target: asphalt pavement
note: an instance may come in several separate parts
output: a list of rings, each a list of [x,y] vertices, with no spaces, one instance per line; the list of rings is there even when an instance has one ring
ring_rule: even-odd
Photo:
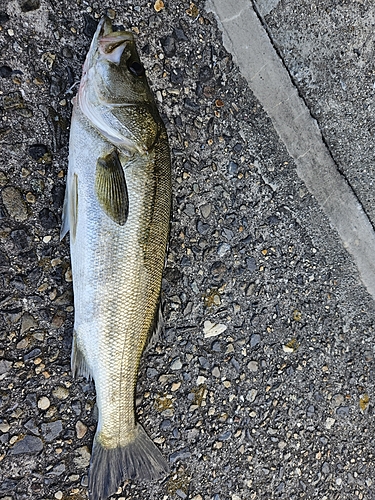
[[[138,380],[137,417],[170,463],[172,472],[164,481],[153,483],[127,482],[112,498],[157,500],[342,499],[375,499],[374,470],[374,272],[373,133],[373,97],[375,77],[373,65],[375,8],[369,1],[259,1],[156,2],[115,0],[111,3],[61,0],[1,0],[0,5],[0,267],[0,500],[87,499],[87,473],[96,420],[94,385],[81,378],[73,380],[70,369],[73,308],[68,239],[59,240],[68,151],[71,103],[96,23],[108,6],[117,23],[137,33],[137,44],[169,136],[173,162],[173,211],[170,243],[163,287],[165,330],[158,344],[144,356]]]

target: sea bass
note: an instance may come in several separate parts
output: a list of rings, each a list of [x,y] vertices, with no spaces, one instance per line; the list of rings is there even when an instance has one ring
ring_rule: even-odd
[[[82,375],[94,379],[98,406],[98,424],[94,440],[89,475],[89,494],[91,500],[102,500],[113,494],[125,479],[156,479],[168,473],[168,464],[136,419],[134,406],[136,381],[141,355],[150,336],[160,328],[160,292],[169,231],[171,202],[171,166],[167,135],[145,76],[145,72],[136,50],[133,34],[127,31],[114,31],[111,22],[105,16],[99,24],[85,62],[79,90],[74,102],[70,134],[69,161],[61,238],[70,230],[70,242],[75,311],[72,356],[73,375]]]

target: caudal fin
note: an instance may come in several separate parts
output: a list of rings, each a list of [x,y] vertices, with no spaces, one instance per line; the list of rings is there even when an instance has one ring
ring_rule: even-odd
[[[164,476],[169,472],[169,468],[168,464],[158,449],[152,441],[146,434],[141,425],[137,424],[134,440],[126,446],[109,449],[102,447],[99,442],[94,441],[94,444],[89,473],[89,496],[90,500],[104,500],[116,492],[118,488],[125,479],[135,479],[154,480],[159,479]]]

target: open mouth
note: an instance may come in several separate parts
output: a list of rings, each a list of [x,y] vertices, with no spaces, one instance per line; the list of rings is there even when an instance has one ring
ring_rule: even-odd
[[[104,56],[108,60],[118,65],[119,63],[127,42],[133,42],[134,38],[132,33],[127,31],[114,31],[111,23],[108,18],[104,18],[98,28],[98,46],[100,54]]]

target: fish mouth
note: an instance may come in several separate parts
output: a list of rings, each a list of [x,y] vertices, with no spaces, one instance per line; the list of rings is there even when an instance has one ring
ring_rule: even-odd
[[[132,42],[134,39],[132,33],[123,31],[121,32],[113,32],[99,38],[99,53],[106,59],[116,64],[119,64],[123,52],[126,46],[127,42]]]
[[[105,59],[112,62],[117,65],[120,63],[121,56],[128,42],[134,42],[134,37],[132,32],[128,31],[114,31],[111,20],[106,15],[100,20],[92,41],[89,53],[90,55],[88,63],[89,68],[93,62],[95,54],[98,52]]]

